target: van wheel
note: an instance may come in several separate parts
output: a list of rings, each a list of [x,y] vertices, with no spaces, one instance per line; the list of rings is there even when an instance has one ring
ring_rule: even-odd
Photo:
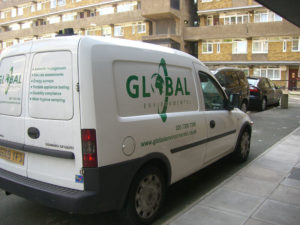
[[[248,130],[244,130],[240,137],[239,138],[237,146],[235,151],[234,154],[235,161],[239,162],[243,162],[246,161],[249,155],[250,149],[250,134]]]
[[[247,107],[248,109],[247,104],[247,102],[245,101],[243,101],[240,108],[241,110],[242,111],[246,113],[247,111]]]
[[[148,166],[139,171],[134,179],[129,191],[127,200],[124,208],[122,212],[123,216],[128,223],[128,225],[149,224],[157,217],[162,207],[165,198],[166,186],[165,179],[160,169],[154,166]]]

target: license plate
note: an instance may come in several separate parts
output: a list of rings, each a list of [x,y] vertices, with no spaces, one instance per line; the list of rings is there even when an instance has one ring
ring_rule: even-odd
[[[0,158],[4,159],[17,164],[24,165],[24,153],[17,151],[13,149],[1,146],[0,147]]]

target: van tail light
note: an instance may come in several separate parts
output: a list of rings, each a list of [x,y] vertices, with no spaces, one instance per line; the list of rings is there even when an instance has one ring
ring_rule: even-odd
[[[259,89],[253,86],[250,86],[250,93],[258,93],[259,91]]]
[[[96,130],[94,129],[82,129],[81,131],[82,145],[83,163],[83,167],[88,168],[94,168],[98,167],[97,151],[96,134]]]

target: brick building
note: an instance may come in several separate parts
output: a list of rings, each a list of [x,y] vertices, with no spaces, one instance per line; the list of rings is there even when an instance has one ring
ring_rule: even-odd
[[[252,0],[197,0],[148,0],[0,0],[0,50],[15,44],[35,39],[54,37],[59,31],[68,28],[73,28],[76,34],[85,35],[109,36],[143,41],[162,45],[182,50],[194,55],[202,61],[212,69],[222,66],[229,66],[240,67],[249,75],[266,76],[272,79],[280,86],[291,87],[292,81],[299,79],[298,85],[300,89],[299,67],[300,63],[300,29],[280,17]]]
[[[300,63],[300,29],[264,7],[252,0],[198,0],[198,7],[199,27],[184,28],[184,41],[197,41],[199,59],[212,69],[222,66],[228,66],[239,67],[245,71],[249,76],[265,76],[275,81],[276,85],[292,88],[292,84],[297,85],[294,81],[298,80],[298,88],[300,88],[300,73],[299,69]]]

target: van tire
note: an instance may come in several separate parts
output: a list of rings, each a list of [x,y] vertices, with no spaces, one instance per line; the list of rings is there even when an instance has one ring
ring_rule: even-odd
[[[121,213],[122,217],[126,220],[126,225],[144,225],[152,223],[158,215],[161,210],[165,198],[166,192],[166,181],[161,170],[158,167],[150,165],[143,168],[137,173],[131,185],[128,195],[127,201],[125,202],[125,206]]]
[[[245,128],[239,137],[235,152],[234,152],[233,156],[235,161],[240,163],[246,161],[248,158],[250,150],[250,140],[251,138],[250,133],[247,128],[246,130]]]

